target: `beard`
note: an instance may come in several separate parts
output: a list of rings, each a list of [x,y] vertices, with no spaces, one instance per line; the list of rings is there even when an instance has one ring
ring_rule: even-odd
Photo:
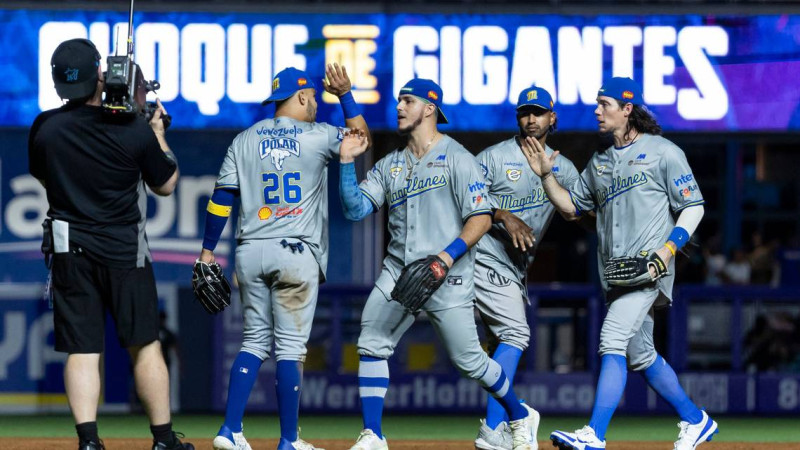
[[[306,107],[306,111],[308,120],[309,122],[313,122],[315,121],[317,109],[309,102]]]
[[[519,133],[522,138],[528,137],[532,137],[534,139],[539,140],[548,133],[549,129],[549,127],[544,129],[540,129],[533,134],[534,135],[529,135],[526,129],[521,126],[519,126]]]
[[[421,123],[423,119],[423,115],[421,112],[417,118],[413,123],[409,125],[404,128],[400,128],[398,127],[397,131],[400,136],[407,136],[417,128]]]

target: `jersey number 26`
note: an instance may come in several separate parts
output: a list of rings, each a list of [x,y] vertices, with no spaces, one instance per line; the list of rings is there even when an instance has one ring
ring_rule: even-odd
[[[262,180],[265,184],[264,189],[264,200],[265,204],[276,204],[281,203],[281,195],[280,193],[282,185],[283,201],[286,203],[296,203],[300,202],[302,195],[301,187],[296,184],[292,184],[292,182],[299,182],[300,178],[300,172],[290,172],[283,174],[282,178],[276,173],[262,173]]]

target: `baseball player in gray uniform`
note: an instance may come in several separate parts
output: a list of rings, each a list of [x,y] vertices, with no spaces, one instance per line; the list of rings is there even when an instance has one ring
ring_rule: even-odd
[[[653,308],[671,303],[675,253],[687,242],[702,218],[704,201],[682,149],[660,136],[661,128],[643,105],[641,87],[630,78],[611,78],[599,89],[595,112],[600,132],[612,135],[615,142],[612,147],[594,154],[578,180],[566,189],[555,179],[552,171],[558,152],[549,155],[534,141],[528,140],[523,148],[533,170],[540,176],[546,192],[552,203],[564,214],[576,216],[595,210],[597,216],[598,260],[608,308],[600,336],[601,368],[591,420],[587,426],[574,432],[554,431],[549,437],[561,449],[595,450],[606,448],[605,432],[624,391],[628,369],[640,372],[651,387],[674,407],[681,418],[679,436],[673,447],[677,450],[692,450],[717,433],[717,424],[692,402],[681,387],[674,371],[656,351],[653,342]],[[618,275],[633,269],[630,279]]]
[[[497,398],[509,413],[514,450],[535,449],[539,414],[526,405],[520,404],[500,366],[480,348],[472,305],[473,297],[474,250],[469,250],[491,226],[490,209],[483,175],[475,158],[457,142],[437,130],[437,123],[448,123],[441,109],[442,90],[434,81],[414,78],[400,90],[397,109],[398,132],[409,137],[407,147],[390,152],[369,171],[366,180],[358,185],[352,161],[366,147],[353,135],[348,135],[342,145],[340,156],[342,174],[340,188],[345,215],[349,220],[359,220],[386,205],[389,210],[390,241],[382,272],[363,309],[358,349],[360,357],[359,386],[364,428],[351,450],[381,450],[389,448],[381,429],[383,402],[389,383],[388,361],[400,339],[417,317],[392,298],[392,292],[403,268],[428,255],[436,255],[449,267],[445,282],[422,307],[442,341],[452,362],[464,376],[474,379]]]
[[[262,362],[268,358],[274,344],[277,364],[276,385],[281,433],[278,450],[313,450],[313,446],[298,437],[298,412],[303,363],[317,300],[318,286],[324,280],[328,256],[328,229],[327,168],[329,160],[337,155],[345,130],[323,123],[315,123],[317,106],[314,81],[304,72],[291,67],[280,71],[273,79],[273,93],[261,104],[276,103],[275,118],[259,121],[236,137],[227,152],[209,205],[201,261],[212,262],[214,249],[227,219],[235,196],[240,198],[241,205],[237,230],[236,271],[243,306],[244,338],[242,348],[231,369],[225,420],[213,443],[215,449],[250,449],[242,431],[244,408]],[[347,126],[367,132],[366,124],[350,92],[350,82],[345,70],[337,65],[328,65],[323,83],[326,90],[340,98]]]
[[[527,289],[526,274],[537,246],[547,229],[555,211],[544,192],[539,177],[531,170],[521,149],[521,140],[530,137],[538,141],[550,156],[554,151],[546,143],[547,136],[556,126],[557,119],[551,95],[544,89],[532,85],[520,93],[517,104],[518,135],[488,148],[477,156],[486,179],[489,200],[493,208],[493,226],[478,242],[475,270],[475,284],[476,304],[484,324],[489,332],[493,358],[503,369],[512,385],[520,357],[529,344],[530,332],[526,317]],[[511,439],[504,408],[489,395],[486,418],[482,419],[475,445],[478,449],[492,450],[511,449]],[[573,164],[564,155],[557,155],[553,171],[560,184],[569,186],[580,176]]]

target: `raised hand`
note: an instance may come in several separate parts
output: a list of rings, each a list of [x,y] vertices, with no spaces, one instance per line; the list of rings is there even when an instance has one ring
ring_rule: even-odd
[[[559,152],[555,150],[549,157],[546,153],[544,148],[538,140],[528,136],[523,139],[520,139],[520,144],[522,151],[526,158],[531,168],[538,176],[543,177],[547,176],[551,171],[554,165]]]
[[[326,77],[322,81],[325,91],[338,97],[343,95],[351,90],[351,82],[345,68],[334,62],[333,64],[327,64],[326,69]]]
[[[352,129],[345,132],[340,148],[340,162],[345,163],[351,162],[366,151],[369,145],[368,139],[365,132],[359,129]]]

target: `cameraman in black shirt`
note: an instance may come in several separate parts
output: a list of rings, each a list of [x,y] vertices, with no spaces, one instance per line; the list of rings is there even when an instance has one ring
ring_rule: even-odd
[[[177,163],[165,140],[161,116],[166,113],[160,103],[149,124],[139,117],[111,117],[102,108],[104,77],[100,67],[101,56],[90,40],[72,39],[59,44],[51,59],[52,74],[57,94],[68,102],[60,108],[44,112],[34,120],[29,137],[29,172],[45,185],[49,206],[45,240],[52,240],[52,284],[55,330],[55,350],[68,353],[64,374],[65,388],[79,438],[79,450],[104,449],[97,430],[96,415],[101,386],[99,365],[104,346],[105,311],[109,310],[115,322],[120,344],[129,350],[133,363],[136,389],[149,417],[154,440],[153,449],[195,449],[191,444],[183,444],[172,430],[169,395],[169,379],[158,339],[159,323],[158,300],[145,229],[147,199],[144,184],[158,195],[167,196],[174,191],[178,177]]]

